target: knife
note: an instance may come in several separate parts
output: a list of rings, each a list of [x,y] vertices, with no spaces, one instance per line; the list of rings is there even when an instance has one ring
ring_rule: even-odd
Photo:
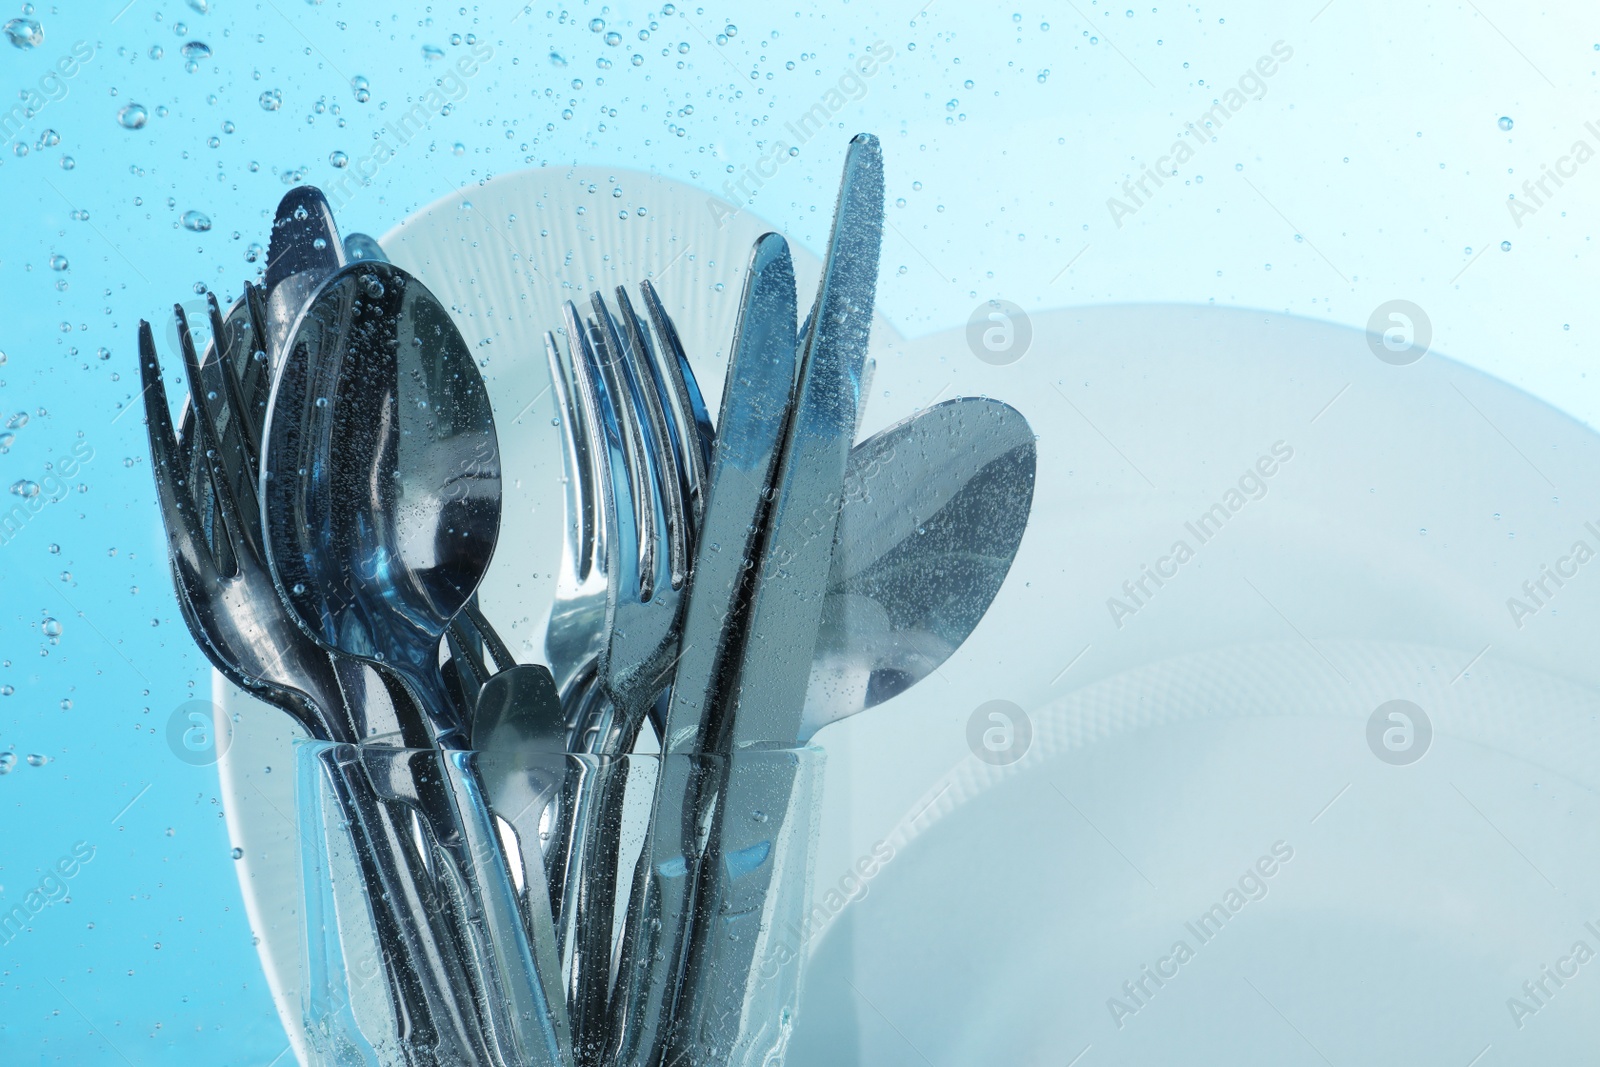
[[[761,758],[763,750],[791,748],[799,735],[813,653],[821,625],[848,462],[856,426],[873,309],[883,222],[883,169],[878,140],[858,134],[848,152],[822,281],[811,313],[757,569],[750,580],[724,719],[703,740],[726,756],[711,835],[699,872],[690,940],[672,1026],[671,1059],[691,1062],[731,1052],[740,1035],[765,913],[773,901],[773,877],[778,868],[795,877],[793,858],[779,855],[802,761]],[[741,755],[750,757],[750,773],[741,773]]]
[[[659,1061],[689,929],[703,792],[715,784],[706,780],[703,733],[714,726],[727,677],[738,656],[736,641],[740,602],[747,582],[788,417],[798,355],[795,336],[796,300],[793,266],[787,243],[777,234],[765,234],[752,250],[725,384],[716,445],[672,697],[662,738],[662,754],[651,818],[635,872],[611,1014],[609,1063],[644,1066]]]

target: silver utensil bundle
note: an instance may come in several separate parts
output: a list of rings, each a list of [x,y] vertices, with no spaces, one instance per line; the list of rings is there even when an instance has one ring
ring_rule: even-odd
[[[194,639],[225,678],[289,714],[314,741],[322,787],[348,836],[350,864],[381,952],[388,1034],[335,1034],[332,1018],[307,1019],[328,1062],[621,1065],[742,1063],[789,1023],[760,1018],[758,937],[778,896],[806,877],[804,822],[784,824],[806,794],[803,748],[817,729],[904,692],[950,656],[989,608],[1014,556],[1031,508],[1035,450],[1027,422],[1000,401],[959,398],[922,411],[856,446],[883,221],[883,169],[877,140],[863,134],[850,143],[821,288],[803,321],[787,242],[769,233],[751,251],[718,417],[713,423],[678,333],[651,283],[573,305],[546,339],[566,470],[566,535],[542,664],[518,664],[476,604],[501,523],[501,457],[486,386],[446,307],[364,235],[341,237],[319,191],[299,186],[278,206],[265,275],[226,312],[209,296],[211,341],[202,356],[176,310],[188,399],[175,427],[150,326],[140,323],[140,364],[153,466],[179,604]],[[633,752],[650,736],[658,753],[641,839],[624,848]]]

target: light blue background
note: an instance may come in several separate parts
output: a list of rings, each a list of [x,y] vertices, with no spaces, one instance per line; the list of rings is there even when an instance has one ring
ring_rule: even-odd
[[[1426,310],[1437,349],[1512,382],[1594,425],[1600,420],[1600,389],[1588,377],[1600,312],[1590,294],[1600,159],[1581,167],[1518,225],[1506,200],[1583,140],[1600,150],[1600,27],[1585,4],[1394,5],[1362,0],[1111,7],[1082,0],[1024,7],[971,2],[686,5],[670,16],[648,5],[408,5],[216,0],[206,15],[181,2],[115,1],[39,7],[45,42],[29,51],[0,44],[0,100],[7,108],[80,40],[96,54],[20,131],[28,154],[0,153],[2,416],[30,415],[0,462],[0,486],[42,477],[81,436],[95,451],[67,498],[45,508],[0,550],[0,684],[0,746],[19,758],[0,784],[0,911],[20,902],[78,841],[96,850],[57,902],[0,951],[0,1059],[6,1063],[262,1065],[289,1058],[257,964],[232,867],[215,772],[174,759],[164,733],[172,709],[207,689],[208,671],[175,613],[138,411],[133,331],[203,283],[230,297],[257,268],[246,262],[291,174],[320,185],[341,177],[329,154],[365,155],[380,127],[425,94],[471,33],[494,49],[463,94],[343,206],[342,226],[377,233],[445,192],[518,167],[575,163],[653,169],[717,192],[759,161],[875,41],[895,57],[753,196],[752,208],[816,249],[828,223],[844,140],[858,129],[883,137],[890,207],[879,308],[909,335],[957,326],[991,296],[1035,308],[1145,300],[1259,307],[1363,327],[1380,303],[1405,297]],[[1280,41],[1292,52],[1263,87],[1119,227],[1106,204]],[[126,131],[115,117],[130,102],[149,109],[148,126]],[[179,49],[191,40],[212,50],[189,74]],[[191,209],[211,217],[208,233],[178,225]],[[372,100],[358,104],[350,79],[369,78]],[[40,630],[47,616],[64,627],[55,645]],[[257,103],[266,90],[282,94],[276,112]],[[1071,352],[1031,355],[1070,368]],[[611,47],[591,19],[622,35]]]

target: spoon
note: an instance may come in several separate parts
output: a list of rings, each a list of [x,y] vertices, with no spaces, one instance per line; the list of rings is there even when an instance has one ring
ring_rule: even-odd
[[[941,665],[966,639],[992,604],[1017,552],[1031,510],[1036,458],[1034,432],[1020,413],[999,400],[962,397],[924,410],[878,433],[852,449],[826,596],[797,741],[805,743],[822,727],[901,694]]]
[[[399,678],[426,714],[440,749],[465,749],[469,726],[457,711],[439,667],[440,637],[480,584],[499,532],[501,492],[497,437],[484,383],[448,312],[419,281],[389,263],[357,261],[327,277],[300,313],[268,404],[261,482],[265,539],[278,592],[310,636],[335,652],[369,662]],[[510,1020],[509,1040],[544,1063],[564,1060],[562,1003],[548,998],[505,873],[496,862],[493,830],[468,772],[461,793],[447,788],[441,776],[409,757],[396,762],[384,793],[411,803],[424,818],[456,884],[455,899],[470,908],[462,931],[482,954],[476,994],[497,999],[483,1008]]]
[[[477,766],[490,809],[511,825],[519,840],[516,850],[521,860],[521,881],[518,902],[535,956],[536,971],[548,1001],[562,1004],[565,994],[544,857],[538,834],[538,821],[564,782],[566,729],[559,693],[549,668],[538,664],[518,664],[490,676],[478,692],[471,731],[478,758]],[[570,1047],[569,1021],[563,1012],[555,1017],[561,1047]]]
[[[390,263],[357,261],[329,276],[302,312],[275,380],[267,414],[261,482],[266,546],[280,594],[310,635],[334,651],[373,662],[399,676],[418,699],[442,745],[464,747],[466,726],[455,709],[438,667],[439,639],[483,579],[497,537],[501,505],[499,453],[489,399],[476,365],[445,309],[421,283]]]

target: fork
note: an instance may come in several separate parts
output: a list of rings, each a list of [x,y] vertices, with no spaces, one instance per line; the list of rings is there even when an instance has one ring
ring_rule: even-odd
[[[193,635],[214,666],[233,682],[286,712],[315,740],[359,742],[362,730],[346,692],[359,679],[341,678],[337,663],[303,634],[282,609],[260,550],[258,528],[243,518],[257,509],[254,496],[236,489],[251,485],[252,459],[241,420],[218,414],[237,394],[211,372],[223,370],[218,354],[201,366],[181,306],[175,310],[190,392],[187,419],[196,433],[181,446],[176,439],[150,325],[142,321],[139,332],[140,369],[154,476],[170,549],[171,566],[181,611]],[[409,853],[410,828],[395,824],[394,813],[377,802],[367,783],[335,774],[334,782],[352,815],[352,830],[364,838],[358,852],[383,941],[400,952],[385,959],[397,1009],[408,1013],[407,1024],[420,1034],[437,1034],[440,1029],[473,1036],[470,1047],[477,1046],[476,1021],[450,1003],[422,1003],[412,994],[420,988],[449,988],[462,977],[459,963],[443,946],[432,944],[426,918],[439,909],[432,885],[414,868],[398,860]],[[212,298],[210,306],[215,336],[222,337],[219,309]],[[260,304],[247,290],[246,305],[254,319]],[[202,516],[212,516],[209,544]],[[424,945],[422,959],[406,949]],[[415,905],[408,914],[399,902]]]
[[[691,434],[683,424],[685,411],[692,419],[695,401],[675,359],[682,346],[657,322],[662,345],[655,349],[624,288],[617,289],[618,315],[597,292],[591,298],[592,316],[583,321],[570,301],[564,309],[575,390],[567,383],[553,336],[545,337],[559,403],[567,413],[565,443],[569,464],[569,532],[567,560],[576,564],[566,588],[587,599],[580,606],[600,626],[579,648],[593,649],[590,661],[561,664],[569,683],[565,694],[575,717],[575,747],[603,755],[626,754],[668,681],[676,654],[692,541],[691,487],[697,488],[693,463],[683,453],[703,447],[698,424]],[[604,766],[596,773],[594,810],[574,817],[574,855],[583,859],[583,869],[567,875],[564,912],[575,913],[571,989],[575,1046],[589,1062],[599,1055],[608,1006],[618,838],[626,777]],[[646,305],[660,305],[647,290]]]

